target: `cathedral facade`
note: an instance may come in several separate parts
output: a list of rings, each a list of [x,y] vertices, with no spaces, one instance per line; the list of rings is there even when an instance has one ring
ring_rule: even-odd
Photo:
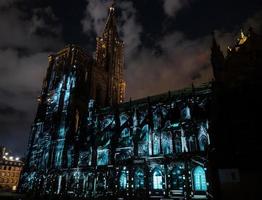
[[[32,128],[29,140],[27,161],[21,179],[19,188],[21,192],[44,197],[48,196],[55,197],[94,199],[106,198],[111,199],[161,199],[165,198],[174,199],[212,199],[212,176],[209,161],[209,153],[212,142],[212,119],[210,111],[212,95],[212,87],[208,84],[195,88],[189,88],[139,100],[123,103],[125,92],[125,82],[123,78],[123,71],[124,61],[123,56],[124,44],[118,37],[115,9],[112,5],[109,10],[109,15],[102,36],[97,38],[96,56],[93,58],[81,48],[74,45],[70,45],[56,54],[49,56],[49,65],[41,94],[38,99],[39,103],[38,110]]]

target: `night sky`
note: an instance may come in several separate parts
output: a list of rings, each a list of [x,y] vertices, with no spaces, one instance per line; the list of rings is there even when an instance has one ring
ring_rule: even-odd
[[[261,0],[130,0],[117,0],[118,22],[120,35],[125,44],[125,78],[127,82],[127,94],[126,99],[135,99],[189,86],[193,83],[197,85],[212,79],[212,70],[210,64],[211,34],[213,30],[225,53],[227,46],[235,43],[241,28],[246,31],[251,25],[256,32],[261,32],[262,12]],[[101,34],[107,14],[110,1],[104,0],[0,0],[0,144],[9,148],[16,155],[25,155],[30,128],[37,108],[37,96],[39,95],[48,62],[47,57],[48,55],[61,49],[67,44],[76,44],[88,50],[92,56],[95,49],[95,37]]]

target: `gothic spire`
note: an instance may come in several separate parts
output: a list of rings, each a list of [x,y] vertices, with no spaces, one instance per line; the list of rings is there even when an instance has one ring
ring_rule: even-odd
[[[103,37],[105,35],[113,34],[116,37],[118,38],[117,26],[116,17],[115,4],[116,6],[115,0],[113,0],[112,4],[109,8],[109,13],[105,26],[103,33]]]

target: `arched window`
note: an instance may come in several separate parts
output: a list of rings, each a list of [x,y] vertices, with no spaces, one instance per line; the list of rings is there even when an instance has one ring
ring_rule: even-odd
[[[119,182],[120,188],[121,189],[126,189],[127,187],[127,171],[126,170],[122,170],[120,174]]]
[[[194,190],[197,191],[207,191],[207,185],[205,172],[203,168],[204,167],[198,166],[193,170],[193,182]]]
[[[144,171],[142,169],[138,168],[137,168],[134,175],[134,188],[137,189],[143,189],[144,187]]]
[[[163,180],[162,173],[160,169],[156,168],[153,172],[153,189],[157,189],[162,190],[163,188]]]

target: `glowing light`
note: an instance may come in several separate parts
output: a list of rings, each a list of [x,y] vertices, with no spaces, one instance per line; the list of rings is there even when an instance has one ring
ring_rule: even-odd
[[[198,166],[194,169],[193,173],[194,189],[196,191],[207,191],[207,185],[205,172],[203,168],[204,167]]]
[[[121,173],[119,180],[120,184],[120,188],[122,189],[126,189],[127,187],[127,171],[125,170],[124,169]]]
[[[153,189],[159,190],[163,189],[163,180],[162,173],[159,169],[155,169],[155,171],[153,173]]]

